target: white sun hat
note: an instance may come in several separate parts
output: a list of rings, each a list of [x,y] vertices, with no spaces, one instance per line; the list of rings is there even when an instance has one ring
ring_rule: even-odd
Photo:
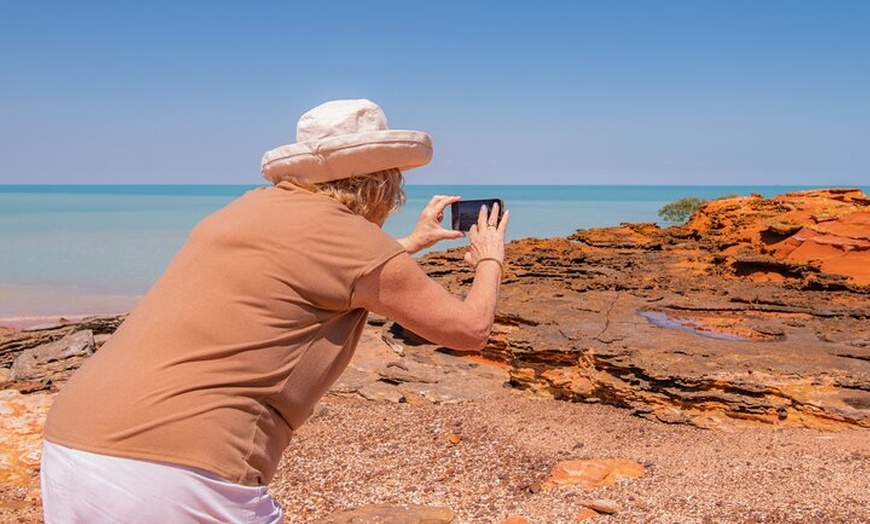
[[[432,158],[432,143],[428,134],[417,131],[388,129],[385,113],[377,104],[365,99],[329,101],[314,108],[302,115],[297,125],[297,142],[267,151],[262,157],[261,170],[264,177],[275,184],[289,177],[309,183],[321,183],[396,168],[404,171],[427,164]]]

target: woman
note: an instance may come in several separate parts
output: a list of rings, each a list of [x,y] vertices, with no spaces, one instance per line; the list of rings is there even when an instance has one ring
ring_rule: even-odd
[[[493,321],[501,277],[508,212],[498,221],[498,209],[482,210],[471,232],[466,261],[476,268],[473,285],[464,300],[453,296],[423,272],[409,254],[462,234],[441,228],[442,211],[459,197],[436,196],[428,203],[411,235],[397,241],[380,229],[389,214],[404,201],[401,171],[424,165],[431,159],[431,141],[426,133],[388,129],[380,107],[366,100],[342,100],[325,103],[302,116],[297,127],[297,142],[265,153],[262,173],[276,185],[252,190],[199,223],[165,272],[109,341],[75,373],[56,398],[46,424],[42,471],[44,516],[47,523],[98,522],[283,522],[282,511],[265,490],[294,431],[309,417],[315,405],[349,363],[370,311],[393,319],[432,342],[460,350],[480,349],[487,341]]]

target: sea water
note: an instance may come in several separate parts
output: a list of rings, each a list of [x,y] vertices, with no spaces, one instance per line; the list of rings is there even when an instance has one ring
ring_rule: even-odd
[[[4,186],[0,185],[0,318],[128,312],[154,282],[183,243],[191,228],[200,220],[255,186],[166,185],[124,186]],[[412,230],[419,214],[433,194],[458,195],[467,198],[502,197],[511,215],[507,240],[531,237],[543,238],[569,235],[578,229],[618,225],[623,222],[661,222],[657,211],[668,202],[691,196],[709,199],[730,195],[757,193],[767,196],[809,188],[772,186],[439,186],[408,185],[406,206],[386,222],[384,229],[394,236],[404,236]],[[440,243],[433,250],[464,246],[466,239]]]

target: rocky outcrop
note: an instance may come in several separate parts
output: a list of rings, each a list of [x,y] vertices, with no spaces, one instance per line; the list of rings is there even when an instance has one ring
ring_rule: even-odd
[[[55,323],[18,330],[13,330],[5,334],[0,334],[0,390],[13,389],[25,393],[40,391],[54,391],[68,379],[71,372],[78,368],[117,328],[127,315],[89,317],[76,322],[64,320]]]
[[[747,421],[832,429],[845,426],[870,427],[870,264],[866,258],[870,252],[869,199],[858,190],[825,190],[785,194],[768,200],[754,195],[710,202],[697,211],[685,226],[662,229],[653,224],[625,224],[616,228],[582,230],[565,239],[525,239],[508,245],[508,266],[494,334],[483,355],[509,364],[512,385],[559,399],[611,403],[664,422],[714,427],[726,422]],[[433,254],[421,261],[426,271],[458,294],[471,282],[472,273],[462,267],[460,250]]]
[[[37,476],[42,448],[42,429],[55,392],[122,322],[125,315],[105,317],[90,317],[77,322],[63,320],[57,323],[18,330],[8,330],[0,335],[0,444],[0,496],[18,490],[22,492],[23,507],[31,511],[39,504],[39,481]],[[0,499],[0,506],[8,502]]]
[[[751,275],[755,281],[763,278],[777,281],[814,274],[824,275],[825,279],[845,281],[843,285],[855,284],[862,286],[870,284],[870,218],[870,201],[862,191],[848,189],[830,189],[790,193],[766,199],[757,195],[718,200],[707,203],[692,216],[684,228],[695,238],[702,239],[708,248],[724,257],[738,274]],[[814,282],[805,282],[811,287]]]

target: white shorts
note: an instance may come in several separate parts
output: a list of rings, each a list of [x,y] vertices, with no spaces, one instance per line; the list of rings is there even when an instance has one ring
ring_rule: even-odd
[[[214,475],[198,469],[153,462],[115,457],[76,450],[45,441],[40,472],[45,524],[102,523],[152,524],[157,523],[207,523],[284,524],[282,508],[269,496],[265,486],[245,486],[229,482]]]

